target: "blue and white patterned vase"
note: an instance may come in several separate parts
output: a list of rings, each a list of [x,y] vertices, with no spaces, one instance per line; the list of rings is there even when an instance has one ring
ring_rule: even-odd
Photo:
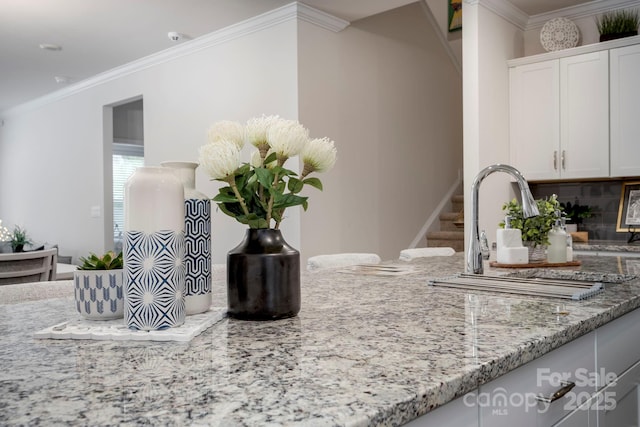
[[[185,251],[184,228],[184,186],[170,170],[162,167],[142,167],[136,169],[125,185],[125,210],[124,272],[125,280],[124,294],[125,298],[124,315],[126,325],[130,328],[138,330],[160,330],[183,325],[185,318],[185,272],[184,263]]]
[[[115,269],[113,270],[76,270],[74,273],[74,296],[77,310],[82,317],[91,320],[105,320],[123,318],[123,312],[124,303],[123,292],[123,269]]]
[[[170,161],[162,162],[161,166],[169,168],[174,171],[179,180],[183,183],[185,196],[185,277],[185,292],[186,314],[190,315],[205,312],[210,308],[212,302],[211,285],[212,276],[211,267],[211,203],[208,197],[195,189],[195,171],[198,166],[197,162],[187,162]]]

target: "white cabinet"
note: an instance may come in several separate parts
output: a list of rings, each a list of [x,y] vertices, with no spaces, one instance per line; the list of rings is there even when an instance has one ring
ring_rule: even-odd
[[[609,177],[609,74],[608,51],[603,51],[569,57],[560,59],[560,141],[558,169],[560,177],[565,179],[580,178]]]
[[[640,361],[616,378],[616,381],[605,388],[594,397],[591,411],[595,411],[597,418],[599,427],[640,426],[640,420],[639,402],[640,396],[639,388],[640,382]]]
[[[520,367],[439,408],[408,423],[410,427],[447,426],[464,427],[490,426],[495,427],[605,427],[640,426],[640,313],[637,309]],[[539,397],[547,397],[550,402],[541,401]]]
[[[444,426],[467,427],[478,427],[478,416],[476,403],[474,394],[469,394],[456,399],[406,424],[405,427],[435,427]]]
[[[586,379],[586,374],[595,372],[594,342],[595,331],[565,345],[479,388],[477,402],[480,412],[481,425],[496,427],[509,426],[527,427],[550,426],[570,413],[587,400],[596,392],[595,383]],[[541,401],[539,397],[546,397],[549,401]]]
[[[528,180],[569,179],[603,177],[609,176],[609,75],[608,52],[605,50],[523,65],[510,68],[510,154],[511,164],[522,172]]]
[[[640,100],[640,84],[638,84],[638,76],[640,76],[640,44],[610,50],[610,56],[611,70],[610,74],[611,132],[610,146],[611,164],[611,176],[615,177],[636,176],[640,175],[640,120],[638,116],[638,100]]]
[[[560,116],[559,79],[559,60],[551,60],[542,62],[510,68],[510,152],[511,164],[519,170],[528,180],[558,178],[558,150],[560,145],[559,120]]]

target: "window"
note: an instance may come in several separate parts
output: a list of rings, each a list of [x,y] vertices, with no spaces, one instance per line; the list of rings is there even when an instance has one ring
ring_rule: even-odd
[[[144,147],[141,145],[113,143],[113,200],[114,240],[116,252],[122,250],[122,234],[124,231],[124,186],[127,180],[137,167],[144,166]]]

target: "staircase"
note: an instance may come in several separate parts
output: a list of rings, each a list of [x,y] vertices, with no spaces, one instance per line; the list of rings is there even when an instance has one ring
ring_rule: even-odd
[[[429,232],[426,237],[427,241],[427,247],[452,247],[456,252],[460,252],[464,251],[464,217],[463,213],[464,203],[464,199],[463,195],[454,195],[451,199],[451,212],[444,212],[439,215],[440,231]]]

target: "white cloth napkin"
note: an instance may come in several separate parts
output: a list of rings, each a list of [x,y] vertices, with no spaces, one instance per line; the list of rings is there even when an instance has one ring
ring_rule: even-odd
[[[416,258],[436,256],[450,256],[454,254],[455,250],[449,247],[428,247],[426,248],[422,248],[404,249],[400,253],[399,259],[405,261],[409,261]]]
[[[336,268],[359,264],[379,264],[381,261],[381,257],[374,253],[341,253],[339,254],[319,255],[309,258],[307,262],[307,270],[316,270],[328,268]]]

